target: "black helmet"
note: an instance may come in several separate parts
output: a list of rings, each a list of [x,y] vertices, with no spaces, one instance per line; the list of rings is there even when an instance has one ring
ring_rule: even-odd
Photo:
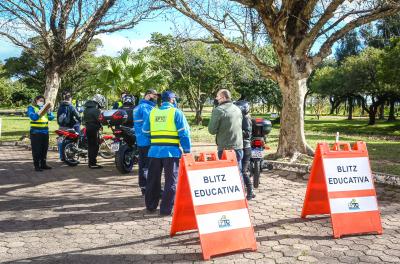
[[[122,103],[125,104],[129,104],[134,105],[135,101],[135,97],[133,95],[127,94],[123,96],[122,99]]]
[[[244,100],[238,100],[240,101],[236,101],[234,104],[239,107],[239,108],[242,112],[243,115],[247,115],[248,114],[250,110],[250,106],[248,102]]]

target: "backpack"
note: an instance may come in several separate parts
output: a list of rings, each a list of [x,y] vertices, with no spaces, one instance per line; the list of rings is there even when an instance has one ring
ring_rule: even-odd
[[[57,122],[60,127],[71,127],[71,119],[70,115],[71,113],[69,105],[61,105],[58,111],[57,116]]]

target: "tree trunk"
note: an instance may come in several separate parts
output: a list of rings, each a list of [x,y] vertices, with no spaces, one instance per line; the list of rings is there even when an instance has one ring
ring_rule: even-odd
[[[335,107],[335,101],[333,97],[330,97],[329,100],[331,106],[330,110],[329,115],[334,115]]]
[[[54,106],[59,88],[60,88],[61,80],[61,75],[57,70],[56,68],[50,68],[50,69],[46,71],[46,84],[44,97],[46,98],[46,102],[51,102],[53,106]]]
[[[304,105],[303,103],[306,91],[306,84],[307,78],[297,79],[283,72],[282,76],[278,81],[282,94],[283,105],[280,117],[281,117],[279,142],[277,151],[277,155],[281,157],[292,157],[296,154],[300,153],[312,155],[313,153],[312,149],[307,145],[304,130],[304,113],[303,109]]]
[[[395,103],[397,101],[393,98],[391,98],[389,104],[390,104],[389,115],[387,122],[388,121],[394,121],[396,120],[395,115]]]
[[[204,102],[199,100],[198,105],[196,105],[196,110],[195,108],[196,113],[195,118],[195,124],[198,125],[202,124],[203,119],[202,116],[202,112],[204,104]]]
[[[372,104],[369,108],[369,121],[368,125],[374,125],[376,122],[376,115],[378,108],[375,104]]]
[[[353,98],[349,97],[348,100],[348,120],[352,120],[353,118],[353,109],[354,107],[353,102]]]
[[[385,102],[381,102],[383,103],[379,106],[379,120],[383,120],[385,119],[384,114],[384,112]]]

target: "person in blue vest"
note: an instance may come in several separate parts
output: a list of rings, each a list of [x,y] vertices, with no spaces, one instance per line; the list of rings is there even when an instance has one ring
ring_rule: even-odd
[[[134,115],[133,119],[134,129],[136,137],[139,154],[139,160],[138,165],[139,175],[138,180],[142,195],[145,195],[146,181],[147,176],[148,172],[148,153],[150,146],[150,138],[146,135],[143,134],[142,129],[144,121],[148,118],[152,109],[156,106],[157,100],[159,95],[156,90],[152,89],[148,89],[145,94],[143,99],[140,100],[138,106],[134,110],[133,115]]]
[[[158,206],[161,197],[160,210],[160,215],[171,215],[174,203],[178,173],[179,160],[182,154],[180,147],[181,146],[184,153],[190,153],[191,149],[190,133],[190,129],[186,118],[181,110],[177,109],[176,96],[172,91],[166,91],[161,94],[162,104],[159,108],[153,108],[150,113],[149,117],[145,120],[142,129],[142,133],[150,138],[150,148],[148,153],[149,161],[148,175],[145,194],[145,201],[146,207],[149,212],[154,212]],[[161,185],[161,175],[164,168],[165,184],[163,193],[160,198]]]
[[[27,111],[27,115],[30,119],[30,135],[31,145],[34,167],[35,171],[40,171],[50,169],[52,168],[46,164],[49,141],[49,135],[48,122],[54,119],[54,116],[50,109],[47,112],[40,115],[38,113],[45,104],[45,100],[44,96],[40,95],[34,98],[32,105],[28,106]]]

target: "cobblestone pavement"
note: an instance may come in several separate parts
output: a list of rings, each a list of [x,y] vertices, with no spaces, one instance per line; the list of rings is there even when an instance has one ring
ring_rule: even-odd
[[[2,146],[0,150],[0,263],[144,263],[201,262],[201,251],[197,232],[189,232],[172,238],[168,237],[171,217],[161,217],[156,214],[147,214],[144,208],[144,202],[137,187],[137,177],[132,175],[119,175],[110,160],[102,170],[89,170],[85,164],[73,168],[56,161],[56,152],[49,152],[50,160],[53,170],[39,173],[33,171],[29,151],[22,148]],[[212,258],[217,263],[348,263],[400,263],[400,190],[392,187],[377,186],[384,230],[384,235],[349,236],[333,240],[330,219],[326,216],[313,217],[305,220],[299,218],[307,182],[294,174],[276,171],[271,173],[264,173],[255,199],[249,203],[258,246],[258,252],[243,252]]]

